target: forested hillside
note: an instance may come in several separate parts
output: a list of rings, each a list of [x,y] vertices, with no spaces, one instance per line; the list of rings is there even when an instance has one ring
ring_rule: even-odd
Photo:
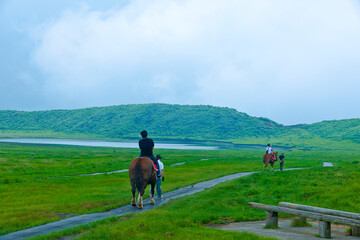
[[[0,132],[15,131],[47,132],[51,134],[59,133],[76,136],[80,134],[83,136],[111,138],[138,138],[140,130],[147,129],[152,137],[167,139],[219,140],[237,142],[241,139],[289,139],[305,139],[309,140],[318,138],[334,140],[348,140],[359,143],[360,135],[360,119],[352,119],[337,121],[326,121],[307,125],[285,126],[265,118],[256,118],[229,108],[200,105],[141,104],[133,104],[105,107],[99,107],[71,110],[34,111],[30,112],[20,111],[0,111]]]
[[[301,126],[301,128],[312,134],[325,138],[336,140],[350,140],[355,142],[360,143],[360,119],[358,118],[356,119],[335,120],[331,121],[324,121],[317,123],[306,125]]]
[[[283,126],[264,118],[256,118],[229,108],[223,108],[208,106],[191,106],[160,104],[142,104],[140,105],[125,105],[106,107],[101,107],[72,110],[34,111],[35,112],[12,111],[0,111],[0,130],[16,130],[49,131],[74,134],[78,133],[116,138],[131,137],[138,137],[141,130],[145,129],[149,131],[152,136],[163,137],[176,137],[200,139],[226,139],[237,138],[243,136],[260,136],[265,132],[270,133]]]

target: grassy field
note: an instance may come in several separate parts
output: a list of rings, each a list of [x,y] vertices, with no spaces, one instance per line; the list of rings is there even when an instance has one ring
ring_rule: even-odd
[[[356,212],[360,211],[358,194],[359,188],[360,153],[356,151],[303,151],[293,150],[285,153],[286,158],[285,167],[314,167],[310,169],[288,172],[263,172],[240,179],[231,181],[194,195],[171,201],[165,205],[145,213],[128,218],[114,218],[89,228],[70,230],[76,232],[86,232],[78,236],[82,239],[152,239],[163,238],[167,232],[175,233],[171,238],[218,239],[263,239],[250,234],[228,233],[203,227],[204,223],[218,223],[227,219],[238,221],[264,219],[264,212],[246,207],[249,201],[275,204],[279,201],[287,201]],[[129,204],[131,199],[130,186],[127,172],[122,173],[91,176],[74,176],[80,174],[114,171],[128,168],[130,160],[138,156],[138,149],[92,148],[84,147],[20,145],[0,143],[0,235],[78,214],[103,211]],[[263,152],[258,150],[232,151],[166,150],[160,149],[155,152],[163,156],[165,166],[180,162],[188,162],[183,165],[166,168],[166,180],[162,186],[165,192],[195,183],[233,173],[262,170],[261,159]],[[324,170],[321,166],[323,161],[335,163],[334,168]],[[163,225],[161,232],[154,230]]]
[[[52,239],[67,235],[77,236],[77,239],[156,239],[160,238],[183,239],[264,239],[250,234],[231,232],[225,232],[204,227],[208,223],[223,223],[235,221],[248,221],[265,219],[265,211],[250,208],[246,205],[252,201],[270,204],[276,204],[281,201],[292,202],[347,211],[360,212],[360,200],[358,196],[360,189],[360,166],[356,163],[352,167],[337,167],[324,169],[320,167],[309,169],[291,171],[259,173],[220,184],[203,192],[173,200],[163,206],[138,215],[131,215],[121,218],[112,218],[105,222],[82,229],[75,229],[45,237],[35,239]],[[289,217],[281,213],[279,217]]]

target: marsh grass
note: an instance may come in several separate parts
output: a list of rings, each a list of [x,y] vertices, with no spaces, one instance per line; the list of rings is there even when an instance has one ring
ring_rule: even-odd
[[[223,231],[207,228],[203,225],[210,223],[223,223],[223,219],[231,219],[235,221],[252,221],[265,219],[265,211],[248,207],[248,202],[256,202],[277,205],[279,201],[284,201],[353,212],[360,212],[360,200],[357,196],[360,189],[359,181],[360,175],[360,166],[354,168],[342,167],[331,168],[324,172],[322,168],[317,168],[283,172],[274,172],[270,174],[262,172],[219,184],[212,188],[196,194],[172,200],[162,206],[143,213],[134,215],[126,221],[115,221],[98,225],[78,236],[80,240],[95,239],[156,239],[169,237],[166,233],[173,233],[170,239],[266,239],[251,234]],[[279,214],[279,217],[293,217],[285,214]],[[50,239],[43,236],[41,239]]]
[[[193,198],[178,202],[182,207],[173,209],[177,200],[172,201],[167,205],[170,209],[165,209],[169,216],[160,214],[158,218],[171,219],[175,212],[185,212],[175,224],[185,227],[188,222],[193,228],[198,229],[200,224],[212,222],[218,223],[226,219],[237,221],[262,219],[262,213],[247,209],[247,204],[250,200],[265,203],[277,203],[277,201],[291,201],[300,203],[306,199],[311,199],[309,206],[318,203],[323,207],[338,209],[338,203],[343,208],[350,211],[357,208],[353,201],[338,194],[337,189],[329,190],[327,186],[338,186],[342,182],[341,189],[349,194],[359,188],[359,183],[344,183],[344,181],[358,175],[352,174],[351,169],[359,169],[359,165],[352,162],[360,160],[359,152],[331,151],[307,152],[294,150],[286,153],[285,168],[294,167],[315,167],[313,171],[308,171],[307,177],[300,172],[262,172],[262,158],[263,151],[253,150],[240,151],[220,150],[205,151],[193,150],[171,150],[157,149],[155,153],[163,156],[166,180],[162,186],[164,193],[184,186],[238,172],[261,171],[261,172],[236,183],[242,188],[235,188],[231,185],[224,185],[208,196]],[[54,221],[73,215],[104,211],[129,204],[131,199],[130,186],[127,172],[115,174],[77,177],[73,175],[120,170],[127,169],[131,160],[138,156],[138,149],[125,149],[31,145],[0,143],[0,234],[6,233]],[[331,161],[338,167],[331,169],[320,168],[323,161]],[[186,164],[172,167],[165,167],[178,162],[186,162]],[[322,206],[323,200],[328,195],[327,206]],[[322,180],[312,181],[319,175],[323,176]],[[210,159],[204,162],[199,159]],[[351,198],[357,198],[355,193]],[[250,214],[236,214],[245,212]],[[200,229],[194,231],[204,232]],[[209,230],[204,230],[206,235]]]

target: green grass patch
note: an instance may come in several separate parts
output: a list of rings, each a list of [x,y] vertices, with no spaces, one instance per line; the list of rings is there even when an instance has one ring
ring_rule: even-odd
[[[167,192],[199,182],[239,172],[261,171],[261,173],[235,181],[235,186],[223,184],[208,196],[203,196],[179,201],[175,200],[168,204],[165,209],[169,216],[183,212],[184,222],[174,222],[185,227],[187,222],[196,230],[202,223],[221,223],[227,218],[235,221],[256,220],[263,218],[263,213],[248,209],[247,204],[250,201],[272,204],[277,204],[279,200],[335,209],[353,211],[357,209],[358,200],[359,183],[353,182],[354,177],[360,178],[355,170],[359,170],[360,164],[353,163],[360,160],[360,153],[356,151],[304,151],[294,150],[285,152],[285,168],[296,167],[315,167],[311,169],[289,172],[263,172],[262,160],[263,150],[245,150],[241,151],[221,150],[202,151],[198,150],[172,150],[156,149],[155,153],[163,156],[166,180],[162,185],[163,192]],[[131,160],[139,155],[138,149],[124,149],[33,145],[0,143],[0,235],[76,215],[110,210],[130,203],[131,197],[129,178],[127,172],[115,174],[76,177],[75,175],[127,169]],[[323,161],[334,163],[335,168],[321,168]],[[171,167],[167,166],[181,161],[187,164]],[[334,186],[338,187],[345,195],[341,194]],[[204,230],[205,235],[213,230]],[[201,162],[200,159],[209,159]],[[277,161],[275,168],[279,167]],[[324,202],[325,197],[329,198]]]
[[[353,212],[360,212],[360,199],[356,197],[360,189],[359,181],[360,175],[360,168],[337,167],[324,171],[320,168],[308,169],[283,172],[276,172],[269,174],[262,172],[219,184],[212,188],[196,194],[172,200],[162,206],[143,213],[134,215],[126,221],[116,221],[109,223],[100,224],[78,236],[80,240],[97,239],[157,239],[161,238],[184,239],[265,239],[252,234],[233,232],[207,228],[203,224],[214,223],[220,223],[225,219],[231,219],[235,221],[252,221],[265,219],[266,214],[264,210],[255,209],[247,207],[249,202],[257,202],[276,205],[281,201],[291,202]],[[289,216],[284,214],[279,214],[280,218]]]

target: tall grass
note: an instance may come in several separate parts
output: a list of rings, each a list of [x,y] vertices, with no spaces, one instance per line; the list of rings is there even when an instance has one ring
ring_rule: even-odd
[[[169,201],[167,204],[142,214],[132,215],[130,219],[125,221],[120,218],[111,222],[100,224],[91,229],[86,229],[77,238],[82,240],[95,239],[157,239],[161,238],[182,239],[263,239],[254,235],[243,233],[221,231],[207,228],[203,225],[210,223],[224,223],[224,219],[228,221],[249,221],[265,219],[265,211],[248,207],[249,202],[258,202],[268,204],[278,204],[278,202],[283,201],[354,212],[360,212],[360,199],[357,195],[360,191],[360,165],[355,165],[351,167],[339,167],[323,169],[319,167],[301,170],[277,172],[262,172],[238,179],[219,184],[212,188],[196,194]],[[290,217],[281,213],[279,217]],[[48,239],[46,236],[38,239]]]
[[[73,175],[127,169],[131,160],[139,155],[137,149],[92,148],[88,147],[54,146],[44,146],[1,143],[0,151],[0,234],[11,232],[78,214],[103,211],[129,204],[131,197],[128,173],[77,177]],[[207,151],[191,150],[171,150],[157,149],[156,153],[162,154],[165,167],[165,181],[162,186],[164,193],[169,191],[198,182],[238,172],[257,171],[262,171],[262,157],[263,151],[255,150],[234,151],[216,150]],[[331,161],[345,173],[332,179],[326,176],[323,181],[330,184],[346,177],[346,169],[351,169],[359,165],[360,153],[356,152],[336,151],[326,151],[310,152],[293,150],[285,153],[285,168],[292,167],[317,167],[320,172],[324,170],[320,167],[323,161]],[[271,178],[270,182],[263,182],[264,187],[272,183],[286,184],[289,173],[271,173],[267,172],[265,176]],[[317,185],[310,189],[298,188],[298,195],[303,194],[304,198],[309,197],[317,198],[318,192],[325,194],[330,191],[321,192],[325,185]],[[249,184],[242,183],[243,188],[248,191],[247,196],[258,196],[263,203],[261,190],[250,183],[258,176],[248,178]],[[273,186],[271,194],[265,199],[273,199],[282,198],[283,192]],[[338,198],[335,202],[339,200],[346,201],[341,205],[353,208],[352,201]],[[199,222],[216,221],[203,212],[207,217],[201,217]],[[208,212],[214,215],[216,204],[211,203],[203,206],[215,206]],[[186,164],[172,167],[167,166],[180,162],[186,162]],[[231,195],[238,196],[237,190],[229,189]],[[245,203],[240,194],[236,202]],[[225,194],[218,192],[222,198],[230,198]],[[234,217],[235,221],[245,219],[240,217]],[[304,175],[300,174],[296,180],[302,179]],[[349,185],[349,191],[355,185]],[[230,207],[228,213],[234,212]],[[204,203],[203,198],[197,201]],[[191,211],[199,211],[196,207]],[[305,181],[303,186],[309,185]],[[275,168],[279,168],[276,162]],[[209,159],[204,161],[199,159]]]

